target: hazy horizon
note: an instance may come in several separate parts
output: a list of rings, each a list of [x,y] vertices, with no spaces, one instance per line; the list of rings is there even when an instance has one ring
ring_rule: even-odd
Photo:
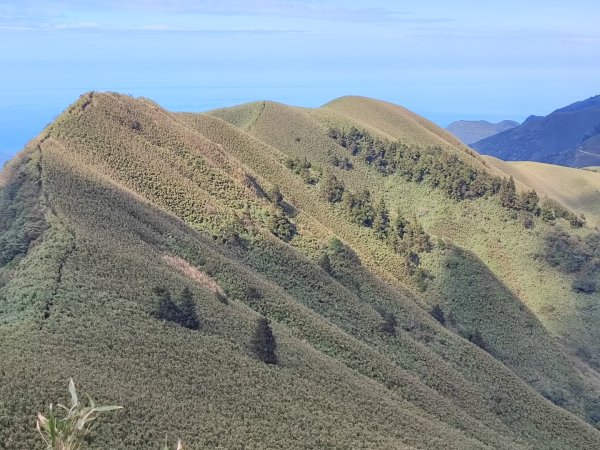
[[[131,0],[127,2],[107,1],[40,0],[0,1],[0,60],[6,69],[0,75],[2,98],[0,109],[0,162],[10,157],[81,94],[89,90],[114,91],[151,98],[170,110],[198,111],[264,99],[302,106],[318,106],[342,95],[361,95],[398,103],[443,126],[458,119],[511,120],[522,121],[531,114],[544,115],[560,107],[597,94],[600,63],[600,36],[595,25],[600,6],[593,1],[519,3],[510,0],[499,5],[483,5],[474,1],[453,2],[427,1],[406,8],[396,2],[373,1],[366,8],[362,2],[306,1],[275,0],[218,2]]]

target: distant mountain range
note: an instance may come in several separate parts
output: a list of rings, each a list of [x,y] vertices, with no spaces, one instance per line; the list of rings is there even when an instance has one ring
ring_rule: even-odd
[[[595,96],[583,101],[577,102],[553,112],[545,117],[531,116],[521,124],[521,125],[469,144],[475,149],[484,154],[494,156],[504,160],[526,160],[543,162],[576,167],[595,166],[600,165],[600,96]]]
[[[499,133],[513,128],[519,126],[518,122],[510,120],[505,120],[498,123],[493,123],[483,120],[474,121],[460,120],[451,123],[446,129],[456,136],[464,143],[468,145]]]

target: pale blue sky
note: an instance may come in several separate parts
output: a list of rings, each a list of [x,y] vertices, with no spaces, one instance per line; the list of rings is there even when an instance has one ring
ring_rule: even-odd
[[[501,2],[424,0],[418,2],[388,1],[299,1],[295,0],[217,1],[163,0],[0,0],[0,162],[15,152],[85,90],[109,90],[150,97],[169,109],[198,111],[260,99],[270,99],[303,106],[317,106],[339,96],[351,94],[370,96],[402,104],[444,126],[454,119],[523,120],[528,114],[546,114],[561,106],[600,93],[600,4],[597,0],[545,1],[505,0]]]

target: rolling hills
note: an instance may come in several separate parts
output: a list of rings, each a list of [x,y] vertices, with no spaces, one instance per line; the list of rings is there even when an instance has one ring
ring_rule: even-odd
[[[532,116],[519,126],[473,143],[472,147],[482,153],[505,160],[519,161],[523,160],[549,163],[577,167],[598,165],[600,158],[600,96],[595,96],[559,109],[544,117]]]
[[[82,96],[5,167],[0,178],[0,338],[9,345],[0,346],[0,443],[11,449],[35,449],[34,412],[61,398],[69,376],[100,402],[123,405],[125,411],[101,419],[89,448],[140,449],[157,447],[166,434],[183,439],[190,448],[506,448],[590,449],[600,447],[600,379],[600,339],[597,283],[600,248],[597,232],[578,218],[579,203],[533,197],[525,177],[509,181],[508,169],[476,154],[449,133],[402,107],[366,98],[344,97],[312,110],[270,102],[257,102],[200,114],[168,112],[150,100],[111,93],[89,93]],[[165,293],[177,300],[191,293],[199,326],[187,327],[160,312]],[[252,348],[262,317],[268,318],[277,343],[277,364],[266,364]]]
[[[497,123],[493,123],[483,120],[474,121],[466,120],[461,120],[450,123],[446,128],[446,129],[460,139],[463,142],[468,145],[515,127],[519,125],[519,123],[511,120],[505,120]]]

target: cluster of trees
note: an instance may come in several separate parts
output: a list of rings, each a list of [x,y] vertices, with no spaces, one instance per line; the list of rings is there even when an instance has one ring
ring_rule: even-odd
[[[282,211],[278,210],[269,217],[268,224],[269,229],[271,232],[273,234],[283,241],[287,242],[291,241],[293,237],[298,233],[296,227]]]
[[[314,166],[304,157],[303,159],[297,158],[291,158],[286,160],[285,163],[286,167],[291,170],[294,174],[299,175],[303,179],[305,183],[312,185],[318,183],[321,177],[322,173],[322,169],[318,166]]]
[[[577,216],[553,201],[546,201],[540,205],[540,200],[535,190],[518,194],[513,178],[501,178],[474,168],[455,155],[436,147],[424,149],[412,148],[398,142],[385,141],[374,138],[365,132],[353,127],[348,131],[332,128],[328,130],[328,135],[355,156],[360,158],[367,164],[374,167],[384,175],[400,174],[408,181],[428,183],[431,187],[442,190],[449,197],[456,200],[472,199],[486,196],[497,195],[503,207],[523,213],[526,226],[533,226],[532,216],[542,216],[545,220],[566,219],[574,227],[581,227],[585,222],[585,218]],[[335,165],[339,167],[340,161],[337,157]]]
[[[195,301],[192,293],[189,288],[185,287],[182,291],[177,302],[174,301],[169,290],[163,287],[155,287],[154,292],[157,297],[156,307],[153,315],[158,319],[172,322],[189,329],[196,330],[200,328],[200,321],[198,315]]]
[[[365,163],[374,167],[381,173],[385,175],[400,174],[409,181],[420,182],[426,182],[435,188],[441,189],[450,197],[457,200],[479,197],[499,192],[502,181],[500,178],[491,176],[485,172],[476,169],[468,165],[457,156],[438,148],[430,148],[426,149],[412,148],[398,142],[385,141],[374,138],[365,132],[353,127],[348,131],[331,128],[327,134],[345,148],[354,156],[360,157]]]
[[[388,244],[396,253],[405,256],[405,267],[408,275],[415,276],[419,289],[425,290],[428,276],[419,266],[420,260],[419,253],[430,252],[433,247],[430,236],[423,228],[414,215],[409,221],[405,218],[400,210],[392,217],[383,199],[374,204],[369,190],[355,194],[346,189],[343,183],[330,172],[324,174],[323,181],[320,186],[322,198],[330,203],[339,203],[343,211],[347,213],[351,221],[361,226],[370,228],[379,240]],[[325,260],[320,264],[327,272],[330,266],[329,261]]]
[[[567,220],[573,228],[581,228],[585,223],[585,217],[582,213],[580,216],[575,215],[573,212],[569,211],[556,201],[552,199],[547,198],[540,204],[540,214],[543,219],[550,222],[561,218]]]
[[[546,245],[544,255],[546,262],[567,274],[573,275],[572,289],[576,292],[590,294],[596,292],[597,288],[596,280],[600,269],[600,234],[591,234],[585,237],[572,236],[562,231],[555,231],[546,237]]]
[[[196,303],[192,293],[189,288],[184,287],[179,297],[177,302],[174,301],[169,290],[161,286],[154,288],[154,292],[157,297],[156,307],[153,314],[157,319],[172,322],[189,329],[196,330],[200,329],[200,321],[197,312]],[[268,319],[262,316],[258,322],[253,336],[251,340],[251,351],[254,356],[267,364],[276,365],[278,361],[276,353],[277,344]],[[256,288],[250,286],[248,295],[257,298],[262,297],[260,293]]]
[[[321,186],[321,197],[329,203],[340,203],[343,210],[347,212],[351,220],[358,225],[371,228],[378,239],[385,241],[398,253],[403,254],[413,251],[418,253],[431,251],[432,246],[430,237],[414,216],[410,221],[406,219],[399,210],[393,219],[383,199],[374,204],[370,191],[364,190],[356,195],[345,188],[344,184],[331,173],[326,173]]]
[[[349,170],[353,169],[353,165],[349,158],[346,156],[340,158],[334,155],[330,157],[330,161],[332,165],[339,168],[343,170]]]

